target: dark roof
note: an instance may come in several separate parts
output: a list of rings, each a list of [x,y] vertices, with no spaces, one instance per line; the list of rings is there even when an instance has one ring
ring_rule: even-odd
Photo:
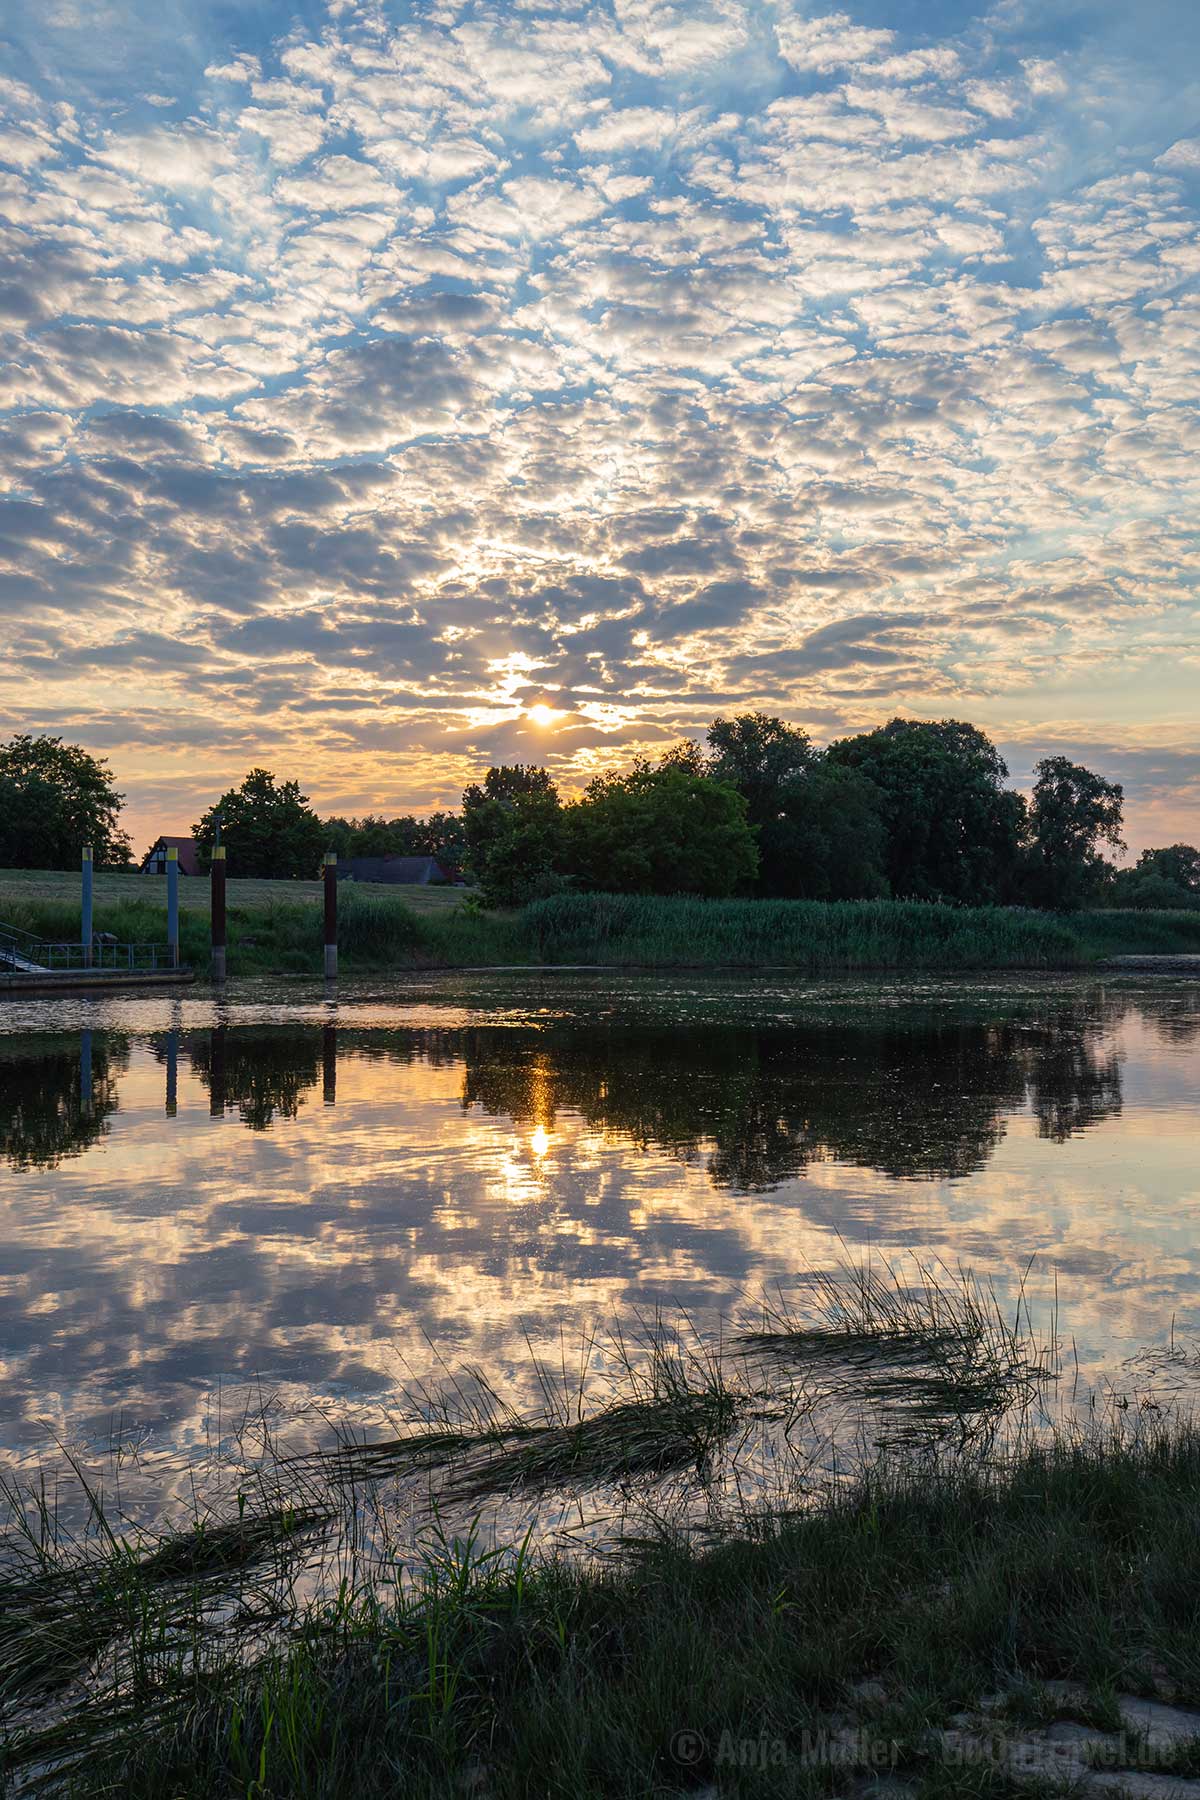
[[[174,847],[177,851],[180,872],[185,875],[194,876],[201,874],[198,849],[194,839],[189,836],[164,835],[157,838],[144,858],[140,868],[145,871],[149,863],[156,853]]]
[[[380,857],[356,857],[340,860],[337,865],[338,879],[411,885],[441,884],[453,879],[452,872],[436,858],[429,856],[384,856]]]

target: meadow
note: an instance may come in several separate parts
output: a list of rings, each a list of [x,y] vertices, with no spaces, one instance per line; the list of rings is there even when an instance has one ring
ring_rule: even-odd
[[[1098,911],[1062,916],[1017,908],[965,907],[902,901],[817,902],[571,894],[536,901],[518,911],[485,910],[463,889],[356,884],[339,889],[339,945],[344,969],[557,965],[662,968],[794,968],[812,974],[874,970],[1083,969],[1114,955],[1200,955],[1200,912]],[[227,889],[230,974],[315,973],[320,967],[321,885],[317,883],[229,880]],[[78,879],[73,873],[0,871],[0,922],[37,937],[67,939],[79,936]],[[101,872],[96,879],[95,928],[126,942],[161,941],[165,936],[165,887],[158,877]],[[181,946],[184,962],[201,971],[207,966],[209,887],[205,880],[181,880]]]

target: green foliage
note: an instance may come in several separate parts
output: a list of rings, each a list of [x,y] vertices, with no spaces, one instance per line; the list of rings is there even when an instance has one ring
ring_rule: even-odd
[[[1060,910],[1074,910],[1101,892],[1110,868],[1098,851],[1102,842],[1121,850],[1123,788],[1060,755],[1038,762],[1029,821],[1030,833],[1027,882],[1029,896],[1035,904]]]
[[[585,888],[637,894],[676,894],[727,895],[755,878],[757,855],[742,796],[723,782],[695,774],[674,760],[655,767],[639,762],[629,774],[599,777],[590,784],[581,800],[566,810],[564,855],[569,873]]]
[[[782,897],[833,899],[883,898],[888,892],[886,861],[888,839],[881,792],[862,773],[821,759],[789,781],[781,791],[779,816],[760,829],[763,892]]]
[[[779,816],[781,791],[812,766],[817,756],[806,733],[760,711],[728,718],[717,716],[706,735],[712,752],[707,772],[736,789],[745,799],[748,821],[757,828],[768,824]]]
[[[473,783],[464,791],[462,819],[470,866],[488,905],[516,905],[528,898],[536,883],[557,870],[562,854],[562,806],[555,786],[546,770],[530,765],[514,765],[489,768],[482,786]]]
[[[326,830],[294,780],[277,784],[273,773],[257,767],[249,772],[239,788],[227,791],[192,827],[204,868],[209,866],[218,816],[230,874],[245,877],[310,879],[316,876],[327,841]]]
[[[542,901],[526,908],[521,918],[539,961],[658,966],[790,966],[817,973],[834,970],[904,968],[1068,967],[1087,961],[1087,953],[1069,928],[1051,917],[1014,909],[953,907],[924,903],[891,901],[824,903],[801,901],[688,899],[611,894],[578,894]]]
[[[327,841],[340,858],[396,856],[433,856],[457,866],[463,862],[467,847],[464,823],[461,815],[445,812],[436,812],[424,818],[406,815],[390,819],[368,815],[361,818],[330,817],[323,822]]]
[[[1144,850],[1133,868],[1118,871],[1111,882],[1111,897],[1118,906],[1157,910],[1200,908],[1200,851],[1191,845],[1177,844],[1173,846]]]
[[[66,869],[80,865],[82,847],[91,845],[96,867],[126,867],[130,860],[130,842],[118,825],[124,797],[116,791],[108,764],[58,737],[20,734],[0,746],[0,867]]]
[[[757,712],[714,720],[707,737],[712,753],[704,772],[734,787],[745,799],[748,820],[756,833],[759,856],[758,892],[768,896],[830,899],[879,897],[888,893],[885,859],[887,844],[882,795],[865,776],[853,769],[837,766],[815,751],[806,734],[775,717]]]
[[[968,723],[952,720],[928,723],[896,718],[880,729],[832,743],[826,755],[833,764],[858,770],[881,790],[888,833],[887,874],[892,892],[898,896],[980,904],[1011,899],[1026,811],[1021,796],[1002,787],[1008,768],[986,735]]]

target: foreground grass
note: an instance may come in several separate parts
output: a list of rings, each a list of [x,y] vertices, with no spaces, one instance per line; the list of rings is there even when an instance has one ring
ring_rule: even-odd
[[[533,903],[519,913],[484,912],[464,903],[461,890],[401,889],[356,884],[339,892],[339,935],[342,966],[348,971],[386,968],[469,967],[536,964],[629,967],[788,967],[812,974],[878,970],[1072,969],[1118,954],[1200,954],[1200,913],[1100,912],[1063,917],[1020,909],[954,907],[894,900],[833,903],[570,894]],[[318,883],[229,882],[229,973],[317,973],[321,965],[322,916]],[[30,875],[0,872],[0,921],[42,939],[78,938],[79,914],[74,875]],[[157,877],[110,875],[98,877],[95,928],[126,942],[161,942],[165,936],[164,886]],[[208,883],[181,881],[181,947],[184,961],[201,971],[208,965]]]
[[[1046,1681],[1081,1683],[1089,1713],[1105,1718],[1118,1689],[1200,1702],[1200,1432],[1185,1428],[1054,1442],[1002,1469],[885,1467],[805,1514],[749,1518],[737,1533],[702,1546],[662,1530],[628,1546],[621,1559],[588,1564],[486,1548],[476,1532],[454,1538],[435,1528],[395,1589],[345,1590],[326,1608],[299,1608],[283,1641],[258,1656],[210,1658],[179,1579],[207,1557],[225,1571],[236,1560],[225,1543],[127,1559],[107,1601],[126,1627],[124,1700],[97,1708],[85,1741],[9,1735],[9,1769],[43,1759],[43,1785],[73,1795],[337,1797],[355,1795],[642,1797],[716,1790],[723,1795],[812,1796],[845,1792],[849,1766],[902,1771],[920,1796],[1015,1793],[1002,1766],[948,1767],[936,1730],[998,1689],[1009,1712],[1044,1717]],[[8,1697],[55,1676],[53,1660],[11,1655],[29,1601],[9,1583],[2,1640]],[[277,1514],[279,1547],[295,1540],[297,1521]],[[69,1751],[55,1773],[45,1759]]]

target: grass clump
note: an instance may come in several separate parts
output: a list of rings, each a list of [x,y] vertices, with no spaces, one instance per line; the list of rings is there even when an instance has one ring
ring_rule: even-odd
[[[1052,915],[992,907],[966,908],[900,901],[822,902],[771,900],[712,900],[600,894],[557,896],[533,903],[520,917],[541,962],[698,966],[788,966],[814,973],[859,969],[939,969],[1071,967],[1087,958],[1070,928]]]
[[[939,1732],[998,1688],[1026,1696],[1048,1681],[1078,1682],[1100,1709],[1113,1690],[1151,1691],[1150,1669],[1163,1671],[1176,1701],[1200,1701],[1200,1664],[1194,1622],[1200,1603],[1200,1432],[1183,1427],[1059,1438],[998,1469],[976,1461],[938,1468],[886,1463],[802,1515],[759,1515],[706,1543],[665,1530],[645,1533],[622,1557],[584,1563],[485,1543],[477,1527],[452,1535],[436,1521],[403,1571],[321,1606],[298,1607],[289,1627],[254,1655],[218,1651],[208,1639],[170,1647],[153,1580],[128,1615],[127,1663],[138,1676],[50,1738],[8,1729],[9,1772],[41,1760],[35,1785],[65,1794],[208,1798],[237,1793],[314,1800],[345,1796],[541,1795],[619,1800],[699,1790],[791,1800],[843,1791],[854,1770],[901,1771],[917,1796],[1012,1793],[1004,1766],[951,1767]]]
[[[1104,909],[1082,913],[1072,918],[1072,929],[1090,954],[1096,958],[1121,955],[1200,955],[1200,911],[1165,911]]]

